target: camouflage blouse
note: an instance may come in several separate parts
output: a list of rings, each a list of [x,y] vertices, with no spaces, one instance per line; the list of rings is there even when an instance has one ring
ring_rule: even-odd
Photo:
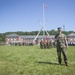
[[[63,34],[58,34],[56,35],[55,36],[55,40],[57,44],[56,45],[56,46],[65,47],[67,44],[66,40],[66,36]]]

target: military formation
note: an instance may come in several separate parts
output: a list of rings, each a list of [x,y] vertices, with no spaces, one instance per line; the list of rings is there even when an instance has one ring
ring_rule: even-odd
[[[0,46],[4,46],[5,44],[5,42],[0,42]]]
[[[31,43],[22,42],[24,43],[19,42],[17,43],[9,43],[9,45],[14,46],[33,46],[33,45],[32,41]]]
[[[53,47],[53,43],[50,39],[50,41],[42,41],[41,39],[40,44],[40,48],[43,49],[47,49],[48,47],[48,49]]]

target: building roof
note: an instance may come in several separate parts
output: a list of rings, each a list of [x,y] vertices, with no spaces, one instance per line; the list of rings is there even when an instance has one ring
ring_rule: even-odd
[[[9,34],[11,35],[6,35],[6,37],[11,38],[15,38],[19,36],[20,35],[14,34]]]
[[[20,37],[25,39],[26,38],[35,38],[37,36],[35,35],[19,35],[15,34],[11,34],[6,36],[8,38],[13,38]],[[54,35],[49,35],[51,36],[46,36],[44,37],[50,38],[54,38]],[[38,38],[43,38],[43,35],[39,35]]]
[[[67,36],[75,36],[75,33],[72,33]]]
[[[37,36],[35,35],[26,35],[22,36],[19,37],[23,38],[35,38]],[[44,37],[50,38],[54,38],[54,35],[49,35],[51,36],[46,36]],[[38,38],[43,38],[43,35],[39,35]]]

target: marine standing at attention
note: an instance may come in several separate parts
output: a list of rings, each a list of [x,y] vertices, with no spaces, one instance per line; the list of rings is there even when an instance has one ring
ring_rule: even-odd
[[[68,66],[67,56],[65,50],[66,52],[65,48],[68,47],[68,43],[67,42],[66,37],[62,32],[62,30],[60,26],[58,29],[58,34],[55,35],[55,40],[57,49],[58,61],[60,65],[62,63],[61,52],[63,54],[65,65]]]

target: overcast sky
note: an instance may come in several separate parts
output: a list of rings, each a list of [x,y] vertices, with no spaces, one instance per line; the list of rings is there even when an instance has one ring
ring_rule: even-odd
[[[65,26],[65,30],[68,31],[75,31],[75,0],[0,0],[0,33],[8,32],[11,31],[11,32],[16,31],[36,31],[41,29],[40,20],[42,23],[43,13],[43,1],[47,6],[49,8],[45,8],[45,16],[46,24],[45,26],[46,30],[53,30],[51,29],[57,30],[58,27],[62,27],[63,30],[63,25]]]

